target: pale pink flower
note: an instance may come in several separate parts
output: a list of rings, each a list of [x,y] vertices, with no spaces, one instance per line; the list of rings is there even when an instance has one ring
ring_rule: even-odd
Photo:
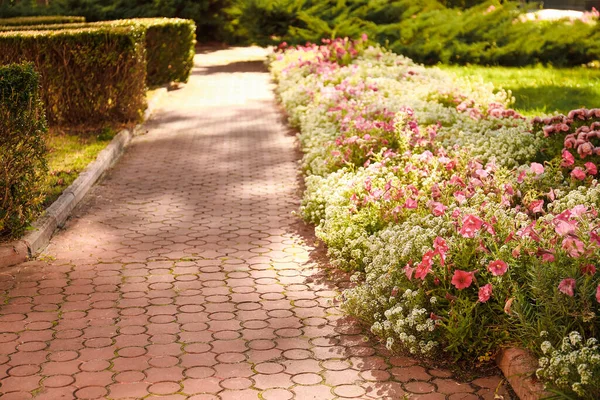
[[[571,214],[575,217],[580,217],[588,211],[588,208],[584,205],[580,205],[582,204],[574,206],[571,210],[570,208]]]
[[[416,209],[418,205],[417,201],[411,198],[407,198],[405,203],[404,206],[405,208],[410,209]]]
[[[571,257],[575,258],[579,258],[584,252],[584,243],[576,237],[569,236],[564,239],[562,243],[562,247]]]
[[[543,212],[543,208],[544,202],[543,200],[535,200],[537,201],[533,201],[529,206],[529,210],[534,213],[539,213]]]
[[[575,161],[573,156],[568,150],[564,149],[563,148],[562,155],[562,159],[561,166],[564,167],[568,167],[573,165]]]
[[[595,296],[598,303],[600,303],[600,283],[597,287],[596,294]]]
[[[479,288],[478,296],[479,302],[484,303],[488,301],[492,295],[492,285],[488,283],[488,284],[485,285]]]
[[[496,260],[491,262],[490,262],[487,268],[489,272],[490,272],[495,276],[501,276],[505,274],[508,269],[508,265],[502,260]]]
[[[463,237],[470,238],[474,238],[476,233],[480,230],[483,224],[483,221],[475,215],[470,214],[463,217],[462,226],[459,232]]]
[[[431,205],[432,209],[432,213],[436,216],[440,216],[444,214],[447,208],[446,206],[441,203],[437,202],[433,202]]]
[[[586,173],[582,168],[578,167],[575,167],[571,172],[571,177],[578,180],[584,180],[586,177]]]
[[[412,280],[412,277],[415,270],[415,268],[410,266],[410,264],[407,264],[404,268],[403,270],[408,280]]]
[[[574,233],[576,229],[576,223],[572,221],[558,220],[557,222],[555,218],[555,229],[556,233],[562,236],[563,236]]]
[[[586,172],[591,175],[596,175],[598,172],[597,166],[593,163],[592,162],[588,162],[583,165],[586,167]]]
[[[434,243],[434,247],[435,251],[440,257],[441,265],[444,266],[446,258],[446,254],[449,249],[449,247],[446,242],[443,238],[438,236],[435,240]]]
[[[537,175],[542,175],[540,174],[544,173],[544,167],[542,164],[533,162],[530,167],[530,171]]]
[[[467,288],[471,285],[473,280],[474,272],[470,272],[459,270],[455,270],[452,278],[451,282],[457,289],[461,290]]]
[[[558,286],[558,290],[562,293],[571,297],[575,296],[574,295],[574,291],[576,286],[576,282],[575,279],[571,278],[565,278],[560,282]]]

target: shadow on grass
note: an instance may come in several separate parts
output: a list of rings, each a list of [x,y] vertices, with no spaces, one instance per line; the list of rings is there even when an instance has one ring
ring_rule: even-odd
[[[511,91],[516,100],[513,107],[527,113],[543,112],[550,113],[557,111],[566,114],[570,110],[582,107],[592,108],[600,105],[599,93],[590,87],[568,87],[556,85],[543,85],[532,87],[513,87],[506,85],[505,89]]]

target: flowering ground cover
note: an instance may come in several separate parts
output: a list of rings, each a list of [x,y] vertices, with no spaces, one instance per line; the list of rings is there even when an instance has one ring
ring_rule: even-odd
[[[597,180],[600,145],[600,109],[576,109],[565,115],[528,118],[509,108],[513,99],[506,91],[495,91],[492,85],[433,68],[425,68],[377,46],[368,46],[365,38],[355,41],[341,39],[282,50],[271,59],[271,72],[278,85],[276,90],[293,126],[299,129],[306,186],[301,215],[316,226],[317,235],[327,246],[332,265],[354,272],[355,286],[342,293],[346,311],[364,320],[389,348],[432,358],[440,355],[477,364],[489,361],[501,346],[524,346],[540,356],[539,376],[555,391],[588,399],[600,397],[600,350],[596,340],[600,335],[600,274],[596,272],[600,253],[600,191]]]

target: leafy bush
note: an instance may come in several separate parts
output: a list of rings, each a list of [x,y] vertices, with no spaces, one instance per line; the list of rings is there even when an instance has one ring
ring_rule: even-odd
[[[51,31],[25,31],[0,33],[0,64],[28,61],[33,62],[37,71],[41,74],[41,96],[45,105],[48,119],[51,124],[91,124],[107,122],[122,122],[139,120],[145,106],[145,89],[146,69],[144,45],[145,37],[145,30],[138,27],[124,27],[112,28],[101,27],[75,30]]]
[[[19,235],[37,211],[43,199],[38,194],[41,178],[46,167],[45,155],[46,150],[43,138],[46,128],[44,113],[39,91],[39,78],[31,64],[0,66],[0,237]]]
[[[44,25],[13,27],[0,27],[0,31],[27,31],[80,29],[94,27],[126,27],[131,26],[146,30],[145,42],[147,69],[147,83],[149,87],[161,86],[173,81],[180,82],[187,82],[193,65],[193,59],[195,52],[195,26],[193,21],[173,18],[141,18],[133,19],[87,23]]]
[[[522,345],[539,354],[540,333],[555,347],[574,330],[586,340],[600,336],[600,220],[600,187],[597,180],[600,157],[600,109],[577,109],[568,114],[526,119],[510,108],[511,96],[477,80],[462,79],[434,68],[427,68],[375,46],[365,47],[364,38],[359,41],[340,39],[289,49],[272,57],[271,71],[278,84],[277,92],[292,124],[300,129],[299,138],[305,153],[303,166],[308,176],[301,212],[306,220],[316,224],[316,235],[326,244],[332,265],[354,272],[355,286],[343,292],[345,310],[367,322],[390,348],[433,357],[438,352],[475,364],[488,361],[502,345]],[[593,394],[599,392],[599,368],[590,368],[585,383]],[[539,375],[555,380],[557,371],[549,369]]]
[[[0,26],[19,26],[40,25],[59,24],[74,23],[78,23],[85,22],[85,18],[77,16],[32,16],[30,17],[0,18]]]

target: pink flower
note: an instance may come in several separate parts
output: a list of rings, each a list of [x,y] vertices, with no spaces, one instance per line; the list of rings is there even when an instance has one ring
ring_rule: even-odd
[[[452,278],[451,282],[457,289],[461,290],[467,288],[471,285],[473,280],[474,272],[470,272],[459,270],[455,270]]]
[[[562,243],[562,247],[571,257],[576,258],[580,257],[584,252],[584,244],[580,239],[569,236],[564,239]]]
[[[458,192],[453,193],[454,196],[460,205],[466,202],[466,198],[465,193],[461,191],[456,191]]]
[[[562,293],[571,297],[573,297],[576,284],[576,283],[575,279],[571,278],[566,278],[561,281],[558,286],[558,290]]]
[[[576,229],[576,225],[577,224],[572,221],[558,220],[555,225],[555,229],[556,233],[562,236],[563,236],[574,233]]]
[[[588,211],[586,210],[588,210],[586,206],[581,204],[575,206],[571,209],[570,209],[572,216],[576,217],[580,217]]]
[[[431,205],[432,209],[432,213],[436,216],[440,216],[444,214],[447,208],[446,206],[441,203],[437,202],[433,202]]]
[[[440,256],[441,264],[443,266],[444,266],[446,258],[446,254],[449,249],[449,248],[446,242],[443,238],[438,236],[435,240],[434,243],[434,248],[436,253]]]
[[[596,294],[595,296],[598,303],[600,303],[600,283],[597,287]]]
[[[404,268],[403,270],[408,280],[412,280],[412,277],[415,270],[415,268],[410,266],[410,264],[407,264]]]
[[[537,175],[542,175],[540,174],[544,173],[544,167],[542,164],[533,162],[530,167],[530,171]]]
[[[586,173],[582,168],[578,167],[575,167],[571,172],[571,177],[578,180],[584,180],[586,177]]]
[[[418,205],[417,201],[411,198],[407,198],[405,203],[404,206],[407,209],[416,209]]]
[[[573,165],[575,161],[573,156],[568,150],[564,149],[563,148],[562,155],[562,159],[561,166],[564,167],[568,167]]]
[[[581,268],[581,272],[584,274],[590,275],[594,275],[596,272],[596,267],[592,264],[587,264],[582,267]]]
[[[536,200],[538,201],[533,201],[529,206],[529,210],[534,213],[539,213],[543,212],[543,208],[544,202],[543,200]]]
[[[590,175],[596,175],[598,172],[597,166],[593,163],[592,162],[588,162],[584,164],[586,168],[586,172]]]
[[[600,235],[599,235],[595,232],[594,231],[590,231],[590,237],[593,243],[594,242],[596,245],[600,246]]]
[[[470,214],[463,217],[462,226],[459,232],[463,237],[470,238],[474,238],[476,233],[480,230],[483,224],[483,221],[475,215]]]
[[[424,254],[421,263],[418,264],[415,271],[415,278],[418,278],[424,280],[428,274],[431,270],[433,264],[432,260],[435,253],[430,250]]]
[[[488,284],[485,285],[479,288],[478,298],[481,303],[484,303],[488,301],[492,295],[492,285],[488,283]]]
[[[487,268],[489,272],[490,272],[495,276],[501,276],[505,274],[508,269],[508,265],[502,260],[497,260],[490,262],[490,263]]]

